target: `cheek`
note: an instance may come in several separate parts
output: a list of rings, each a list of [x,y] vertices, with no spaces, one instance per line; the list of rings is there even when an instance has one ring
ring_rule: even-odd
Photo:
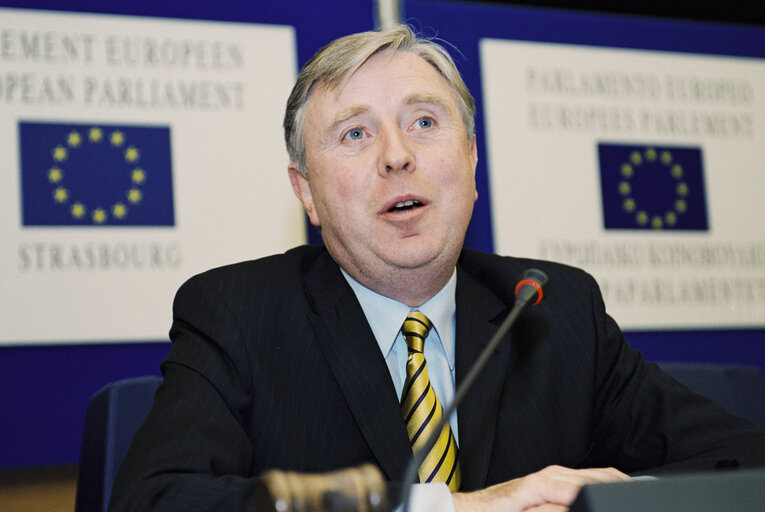
[[[326,217],[333,219],[335,223],[339,222],[346,223],[350,219],[359,215],[361,206],[363,208],[366,188],[359,183],[359,180],[355,180],[348,174],[339,173],[331,179],[327,180],[323,180],[321,190],[321,209]]]
[[[469,196],[473,200],[476,192],[475,177],[470,167],[455,165],[455,162],[447,159],[440,159],[437,163],[439,169],[443,170],[440,174],[439,181],[444,189],[448,189],[450,194],[457,197]]]
[[[335,196],[349,200],[352,200],[358,193],[361,189],[357,180],[349,173],[338,176],[334,183]]]
[[[444,183],[445,188],[449,188],[451,197],[450,201],[452,202],[456,216],[469,215],[472,210],[477,199],[477,191],[474,176],[469,169],[461,168],[463,169],[456,169],[451,173],[449,173],[448,181]]]

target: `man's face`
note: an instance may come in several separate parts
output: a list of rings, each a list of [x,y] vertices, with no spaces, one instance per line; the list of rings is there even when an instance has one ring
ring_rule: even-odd
[[[404,52],[393,54],[383,52],[372,57],[355,72],[340,92],[319,86],[311,94],[304,108],[306,157],[309,179],[299,175],[294,165],[290,166],[291,181],[296,194],[303,204],[313,225],[320,226],[326,246],[335,260],[355,278],[370,288],[381,291],[393,272],[403,269],[435,269],[450,274],[458,256],[477,195],[474,176],[477,159],[474,136],[469,144],[458,106],[443,78],[429,63],[414,54]]]

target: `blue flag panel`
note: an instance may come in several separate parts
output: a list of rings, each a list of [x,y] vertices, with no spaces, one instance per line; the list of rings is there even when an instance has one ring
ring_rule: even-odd
[[[707,231],[708,221],[702,163],[702,150],[697,147],[663,147],[647,145],[633,145],[600,143],[598,147],[604,224],[606,229]]]
[[[24,226],[174,226],[174,219],[170,135],[170,127],[103,124],[72,124],[29,122],[19,122],[22,222]]]

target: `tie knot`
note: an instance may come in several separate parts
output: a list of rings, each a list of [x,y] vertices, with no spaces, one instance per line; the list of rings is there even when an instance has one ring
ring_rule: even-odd
[[[402,333],[410,351],[423,352],[424,342],[432,325],[428,318],[419,311],[413,311],[408,314],[402,328]]]

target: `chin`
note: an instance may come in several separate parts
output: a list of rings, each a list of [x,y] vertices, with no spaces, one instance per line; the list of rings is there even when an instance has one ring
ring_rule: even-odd
[[[443,251],[442,249],[425,246],[418,244],[416,246],[408,247],[402,247],[391,251],[390,248],[386,251],[386,259],[390,265],[403,269],[419,269],[427,266],[438,260]]]

